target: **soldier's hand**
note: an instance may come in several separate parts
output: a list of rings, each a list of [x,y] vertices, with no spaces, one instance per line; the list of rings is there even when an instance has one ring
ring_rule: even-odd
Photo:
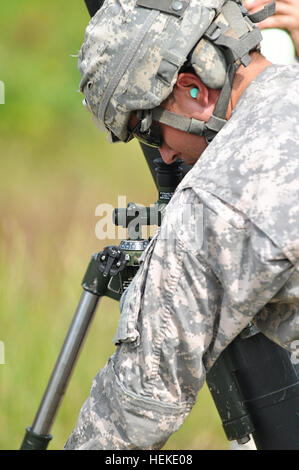
[[[293,41],[297,57],[299,57],[299,0],[276,0],[276,9],[275,14],[263,21],[258,24],[261,29],[272,28],[279,28],[288,31]],[[248,0],[243,2],[245,7],[250,13],[260,10],[264,6],[273,0]]]

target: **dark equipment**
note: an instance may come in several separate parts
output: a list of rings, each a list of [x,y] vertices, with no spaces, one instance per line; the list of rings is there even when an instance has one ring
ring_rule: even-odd
[[[299,367],[292,363],[289,352],[268,340],[254,325],[250,324],[223,352],[207,375],[207,383],[220,416],[228,441],[236,440],[240,443],[246,443],[252,434],[257,450],[299,450]],[[182,164],[164,165],[157,149],[140,144],[159,193],[158,200],[154,207],[143,209],[138,224],[132,224],[141,208],[131,204],[127,209],[115,210],[114,222],[128,228],[129,239],[122,241],[118,247],[108,247],[101,253],[93,255],[82,282],[83,292],[69,330],[32,426],[27,431],[20,450],[45,450],[51,439],[50,430],[63,396],[100,298],[105,295],[118,301],[139,267],[139,257],[149,242],[141,237],[142,225],[147,225],[151,222],[153,213],[158,226],[161,221],[163,208],[170,198],[181,178],[189,171],[189,166]],[[84,0],[92,17],[103,4],[102,0]]]
[[[101,8],[104,3],[105,0],[84,0],[87,8],[91,17],[93,17],[97,11]]]

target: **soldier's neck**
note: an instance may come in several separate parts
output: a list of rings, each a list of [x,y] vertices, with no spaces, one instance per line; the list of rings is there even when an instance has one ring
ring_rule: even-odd
[[[244,91],[256,76],[260,74],[263,70],[273,64],[258,52],[254,52],[250,54],[252,59],[251,63],[246,67],[242,65],[239,67],[235,75],[231,94],[230,101],[226,117],[228,120],[230,116],[238,101],[240,97]]]

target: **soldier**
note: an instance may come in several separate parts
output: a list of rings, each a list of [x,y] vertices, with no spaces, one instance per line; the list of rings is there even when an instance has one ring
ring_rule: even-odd
[[[298,65],[272,65],[259,53],[260,33],[254,22],[264,19],[265,15],[250,16],[239,1],[219,0],[200,0],[161,2],[154,0],[108,0],[90,22],[79,57],[79,67],[82,74],[81,89],[94,118],[108,133],[113,141],[127,142],[134,137],[158,148],[165,162],[170,163],[179,158],[193,166],[179,186],[167,207],[161,227],[147,248],[140,269],[120,301],[121,315],[115,339],[117,350],[93,381],[91,392],[80,413],[76,427],[66,443],[65,449],[159,449],[180,426],[192,408],[207,373],[223,350],[252,320],[266,336],[292,351],[299,343],[299,167],[298,150],[299,82]]]

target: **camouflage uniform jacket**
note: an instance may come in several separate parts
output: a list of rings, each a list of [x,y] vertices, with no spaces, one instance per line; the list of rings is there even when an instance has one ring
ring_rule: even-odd
[[[65,448],[88,449],[160,449],[171,434],[179,428],[195,403],[196,397],[205,380],[206,373],[226,346],[253,320],[265,334],[287,348],[299,342],[299,65],[288,66],[270,66],[253,81],[240,98],[231,118],[181,183],[169,204],[160,230],[146,250],[143,264],[121,300],[121,315],[115,341],[119,348],[94,380],[90,396],[83,406],[75,429]]]

